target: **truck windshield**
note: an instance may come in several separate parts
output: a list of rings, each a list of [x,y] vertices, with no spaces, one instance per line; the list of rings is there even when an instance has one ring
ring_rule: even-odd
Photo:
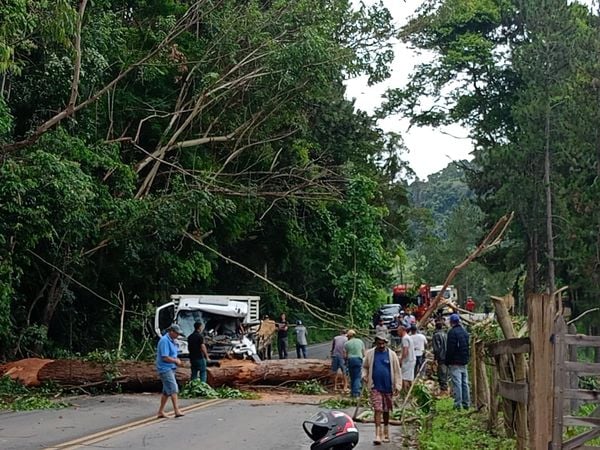
[[[202,311],[183,310],[178,313],[177,320],[178,325],[181,327],[183,335],[188,336],[194,331],[194,322],[201,322],[206,326],[206,320]]]
[[[204,326],[203,333],[232,336],[237,334],[240,329],[240,320],[236,318],[212,314],[195,310],[183,310],[178,313],[177,322],[182,329],[182,333],[186,336],[189,336],[194,330],[194,322],[202,322]]]

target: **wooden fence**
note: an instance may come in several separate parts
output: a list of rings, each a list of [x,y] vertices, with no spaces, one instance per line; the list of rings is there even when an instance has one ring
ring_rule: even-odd
[[[600,450],[598,446],[585,445],[591,440],[600,436],[600,406],[589,416],[577,416],[573,414],[583,402],[600,404],[600,390],[579,388],[580,376],[600,377],[600,363],[583,362],[578,360],[578,348],[585,347],[600,348],[600,337],[569,334],[563,316],[556,313],[556,304],[552,296],[546,294],[532,295],[528,300],[528,323],[529,337],[517,338],[503,305],[495,304],[498,319],[506,339],[487,346],[487,354],[494,360],[491,372],[489,411],[489,429],[497,428],[498,412],[502,409],[507,436],[515,437],[519,449],[547,450],[596,449]],[[563,440],[565,428],[576,426],[590,429]],[[474,365],[481,364],[481,359],[476,358]]]
[[[585,445],[589,441],[600,436],[600,417],[595,416],[600,410],[599,406],[591,416],[582,417],[573,415],[574,409],[582,402],[600,404],[600,391],[591,389],[580,389],[578,381],[581,376],[600,376],[600,363],[579,362],[577,356],[579,347],[600,347],[600,337],[576,335],[567,333],[567,326],[563,318],[559,317],[555,323],[554,346],[554,357],[555,361],[554,374],[554,400],[552,450],[591,449],[600,449],[600,447]],[[563,431],[566,426],[578,426],[590,429],[563,441]]]

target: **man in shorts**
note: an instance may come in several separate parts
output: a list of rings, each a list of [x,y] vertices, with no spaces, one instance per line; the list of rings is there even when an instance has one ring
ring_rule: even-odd
[[[166,333],[160,338],[157,347],[156,368],[163,386],[159,409],[157,414],[157,418],[167,418],[164,409],[169,398],[171,398],[175,415],[175,417],[183,417],[184,415],[178,405],[178,393],[179,391],[175,375],[176,368],[182,364],[181,360],[178,357],[178,345],[175,339],[182,334],[182,330],[177,324],[173,324],[168,328]]]
[[[402,374],[398,358],[395,352],[387,347],[388,342],[388,338],[386,334],[381,333],[376,335],[375,340],[375,346],[367,351],[363,363],[363,369],[362,373],[364,382],[366,383],[370,392],[371,403],[374,410],[375,430],[375,438],[372,443],[379,445],[383,442],[390,442],[389,431],[389,419],[390,413],[393,409],[393,396],[398,394],[402,387]]]
[[[345,352],[344,346],[347,341],[346,330],[342,329],[339,335],[335,336],[332,341],[331,352],[331,358],[332,362],[331,369],[334,385],[334,391],[339,391],[339,381],[342,380],[342,390],[347,393],[348,389],[348,383],[346,375]]]
[[[401,340],[401,344],[400,363],[402,372],[403,386],[404,390],[408,391],[414,379],[414,375],[416,362],[414,342],[408,332],[411,326],[409,322],[404,322],[402,326],[399,329]]]

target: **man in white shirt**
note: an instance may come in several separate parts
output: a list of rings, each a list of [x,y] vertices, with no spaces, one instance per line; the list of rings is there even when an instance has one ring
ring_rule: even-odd
[[[414,370],[415,378],[423,363],[424,359],[425,350],[427,345],[427,337],[423,334],[419,332],[416,325],[412,323],[410,330],[412,340],[414,344],[415,354],[415,366]]]
[[[405,322],[400,326],[399,331],[401,338],[401,342],[402,350],[399,356],[402,374],[403,390],[408,391],[414,379],[415,363],[416,361],[415,356],[414,343],[408,333],[410,326],[409,324]]]

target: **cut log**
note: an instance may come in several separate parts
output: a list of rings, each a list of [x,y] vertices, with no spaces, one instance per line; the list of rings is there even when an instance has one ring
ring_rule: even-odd
[[[308,359],[287,359],[283,360],[271,360],[254,363],[243,361],[233,361],[229,364],[224,364],[217,368],[208,368],[207,383],[214,387],[226,385],[230,386],[254,384],[280,384],[295,381],[302,381],[316,379],[320,380],[327,379],[330,375],[331,364],[328,360]]]
[[[118,384],[124,391],[137,392],[156,392],[161,390],[161,384],[153,362],[124,361],[110,365],[80,360],[31,360],[27,359],[10,363],[0,367],[0,375],[7,375],[28,386],[34,386],[46,382],[51,382],[63,387],[69,388]],[[281,384],[286,382],[316,379],[324,379],[329,376],[330,362],[326,360],[307,359],[291,360],[272,360],[255,363],[249,360],[221,360],[221,367],[208,367],[208,382],[213,388],[225,385],[232,386],[247,384]],[[190,380],[190,367],[178,367],[176,373],[176,379],[181,386]]]

